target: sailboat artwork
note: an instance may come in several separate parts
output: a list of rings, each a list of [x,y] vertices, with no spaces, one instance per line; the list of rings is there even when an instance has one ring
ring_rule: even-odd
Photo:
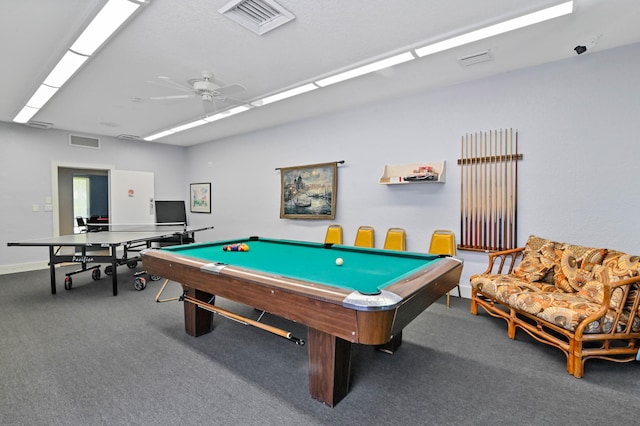
[[[336,162],[286,168],[281,168],[281,218],[308,219],[334,219],[335,215],[337,175],[337,166]]]

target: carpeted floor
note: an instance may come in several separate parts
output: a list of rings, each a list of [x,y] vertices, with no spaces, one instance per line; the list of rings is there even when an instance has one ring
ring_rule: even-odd
[[[402,348],[391,356],[364,346],[354,346],[351,391],[335,408],[329,408],[311,398],[308,391],[308,349],[265,332],[217,317],[214,332],[195,339],[185,334],[181,302],[155,303],[155,295],[162,282],[150,282],[145,291],[134,291],[131,271],[119,268],[119,296],[112,297],[110,279],[93,282],[88,275],[74,276],[74,288],[66,292],[59,283],[57,296],[50,295],[47,270],[0,276],[0,425],[178,425],[214,424],[271,425],[348,425],[381,424],[426,425],[491,425],[636,424],[640,407],[640,370],[637,363],[619,364],[596,360],[587,362],[583,380],[567,375],[563,353],[542,345],[520,332],[514,342],[506,337],[506,322],[485,315],[471,316],[467,299],[452,298],[452,308],[446,309],[444,298],[430,307],[405,329]],[[295,335],[306,338],[306,327],[269,316],[263,321],[292,330]],[[254,309],[223,300],[218,304],[256,318]],[[179,286],[172,282],[168,296],[179,294]],[[62,282],[63,273],[60,269],[58,283]]]

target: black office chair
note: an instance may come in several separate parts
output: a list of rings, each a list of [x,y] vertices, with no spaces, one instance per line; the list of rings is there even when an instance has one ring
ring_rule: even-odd
[[[77,216],[76,219],[77,227],[79,231],[79,233],[86,233],[88,230],[88,228],[86,223],[83,217],[79,216]]]

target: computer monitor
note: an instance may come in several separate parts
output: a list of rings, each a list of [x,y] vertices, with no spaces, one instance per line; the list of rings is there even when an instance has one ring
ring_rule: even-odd
[[[155,203],[156,223],[182,223],[187,224],[186,210],[184,201],[160,201],[156,200]]]

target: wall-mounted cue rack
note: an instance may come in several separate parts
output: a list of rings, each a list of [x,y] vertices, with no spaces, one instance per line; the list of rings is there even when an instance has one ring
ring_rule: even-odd
[[[517,223],[518,161],[524,157],[518,151],[518,133],[512,129],[507,130],[496,130],[482,133],[468,134],[462,137],[461,149],[462,153],[458,163],[461,167],[460,224],[460,235],[458,249],[477,251],[494,251],[515,248],[517,244]]]

